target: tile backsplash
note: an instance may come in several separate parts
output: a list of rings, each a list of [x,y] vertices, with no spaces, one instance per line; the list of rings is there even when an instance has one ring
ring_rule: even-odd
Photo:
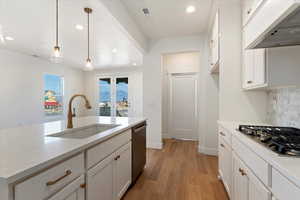
[[[270,91],[269,90],[268,99],[268,114],[267,112],[268,121],[272,124],[278,126],[291,126],[295,127],[300,128],[300,88],[292,87],[288,88],[275,89]]]

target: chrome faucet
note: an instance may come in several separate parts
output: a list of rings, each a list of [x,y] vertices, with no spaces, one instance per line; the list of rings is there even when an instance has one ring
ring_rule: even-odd
[[[92,108],[90,104],[90,103],[85,95],[79,94],[75,94],[77,95],[73,95],[70,100],[69,102],[68,115],[68,121],[67,128],[73,128],[73,120],[72,105],[73,100],[77,97],[82,97],[85,101],[85,106],[87,109],[91,109]]]

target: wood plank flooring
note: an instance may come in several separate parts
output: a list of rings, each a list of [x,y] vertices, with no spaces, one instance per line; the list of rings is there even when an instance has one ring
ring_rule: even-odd
[[[228,200],[228,198],[223,185],[217,178],[217,172],[218,164],[217,157],[204,155],[197,153],[197,142],[189,141],[169,140],[165,140],[164,150],[155,150],[151,149],[147,150],[147,165],[144,172],[140,177],[137,182],[127,193],[122,200]]]

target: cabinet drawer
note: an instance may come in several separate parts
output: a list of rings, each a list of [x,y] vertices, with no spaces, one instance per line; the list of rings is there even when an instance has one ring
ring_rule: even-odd
[[[90,168],[99,162],[112,153],[116,150],[123,145],[127,143],[131,140],[131,130],[128,130],[124,132],[94,147],[93,147],[87,151],[87,166],[88,170]]]
[[[232,139],[232,147],[237,154],[245,163],[265,185],[269,186],[270,184],[270,178],[269,174],[270,170],[270,165],[253,152],[245,145],[239,141],[239,140],[234,137]]]
[[[276,169],[272,168],[272,191],[274,195],[275,197],[276,195],[276,199],[281,200],[286,200],[298,198],[300,195],[300,188],[299,188],[282,175]]]
[[[227,130],[220,126],[219,127],[219,138],[221,138],[227,142],[227,144],[231,145],[231,133],[227,131]]]
[[[55,193],[61,189],[66,185],[84,173],[84,155],[80,154],[55,166],[40,173],[35,176],[28,179],[14,186],[15,192],[15,200],[37,200],[44,199]]]

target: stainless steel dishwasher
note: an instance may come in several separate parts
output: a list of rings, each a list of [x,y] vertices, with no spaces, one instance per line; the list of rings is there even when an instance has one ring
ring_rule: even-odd
[[[146,126],[147,126],[146,122],[143,122],[137,125],[132,128],[132,183],[134,184],[139,176],[143,171],[144,168],[146,164]]]

